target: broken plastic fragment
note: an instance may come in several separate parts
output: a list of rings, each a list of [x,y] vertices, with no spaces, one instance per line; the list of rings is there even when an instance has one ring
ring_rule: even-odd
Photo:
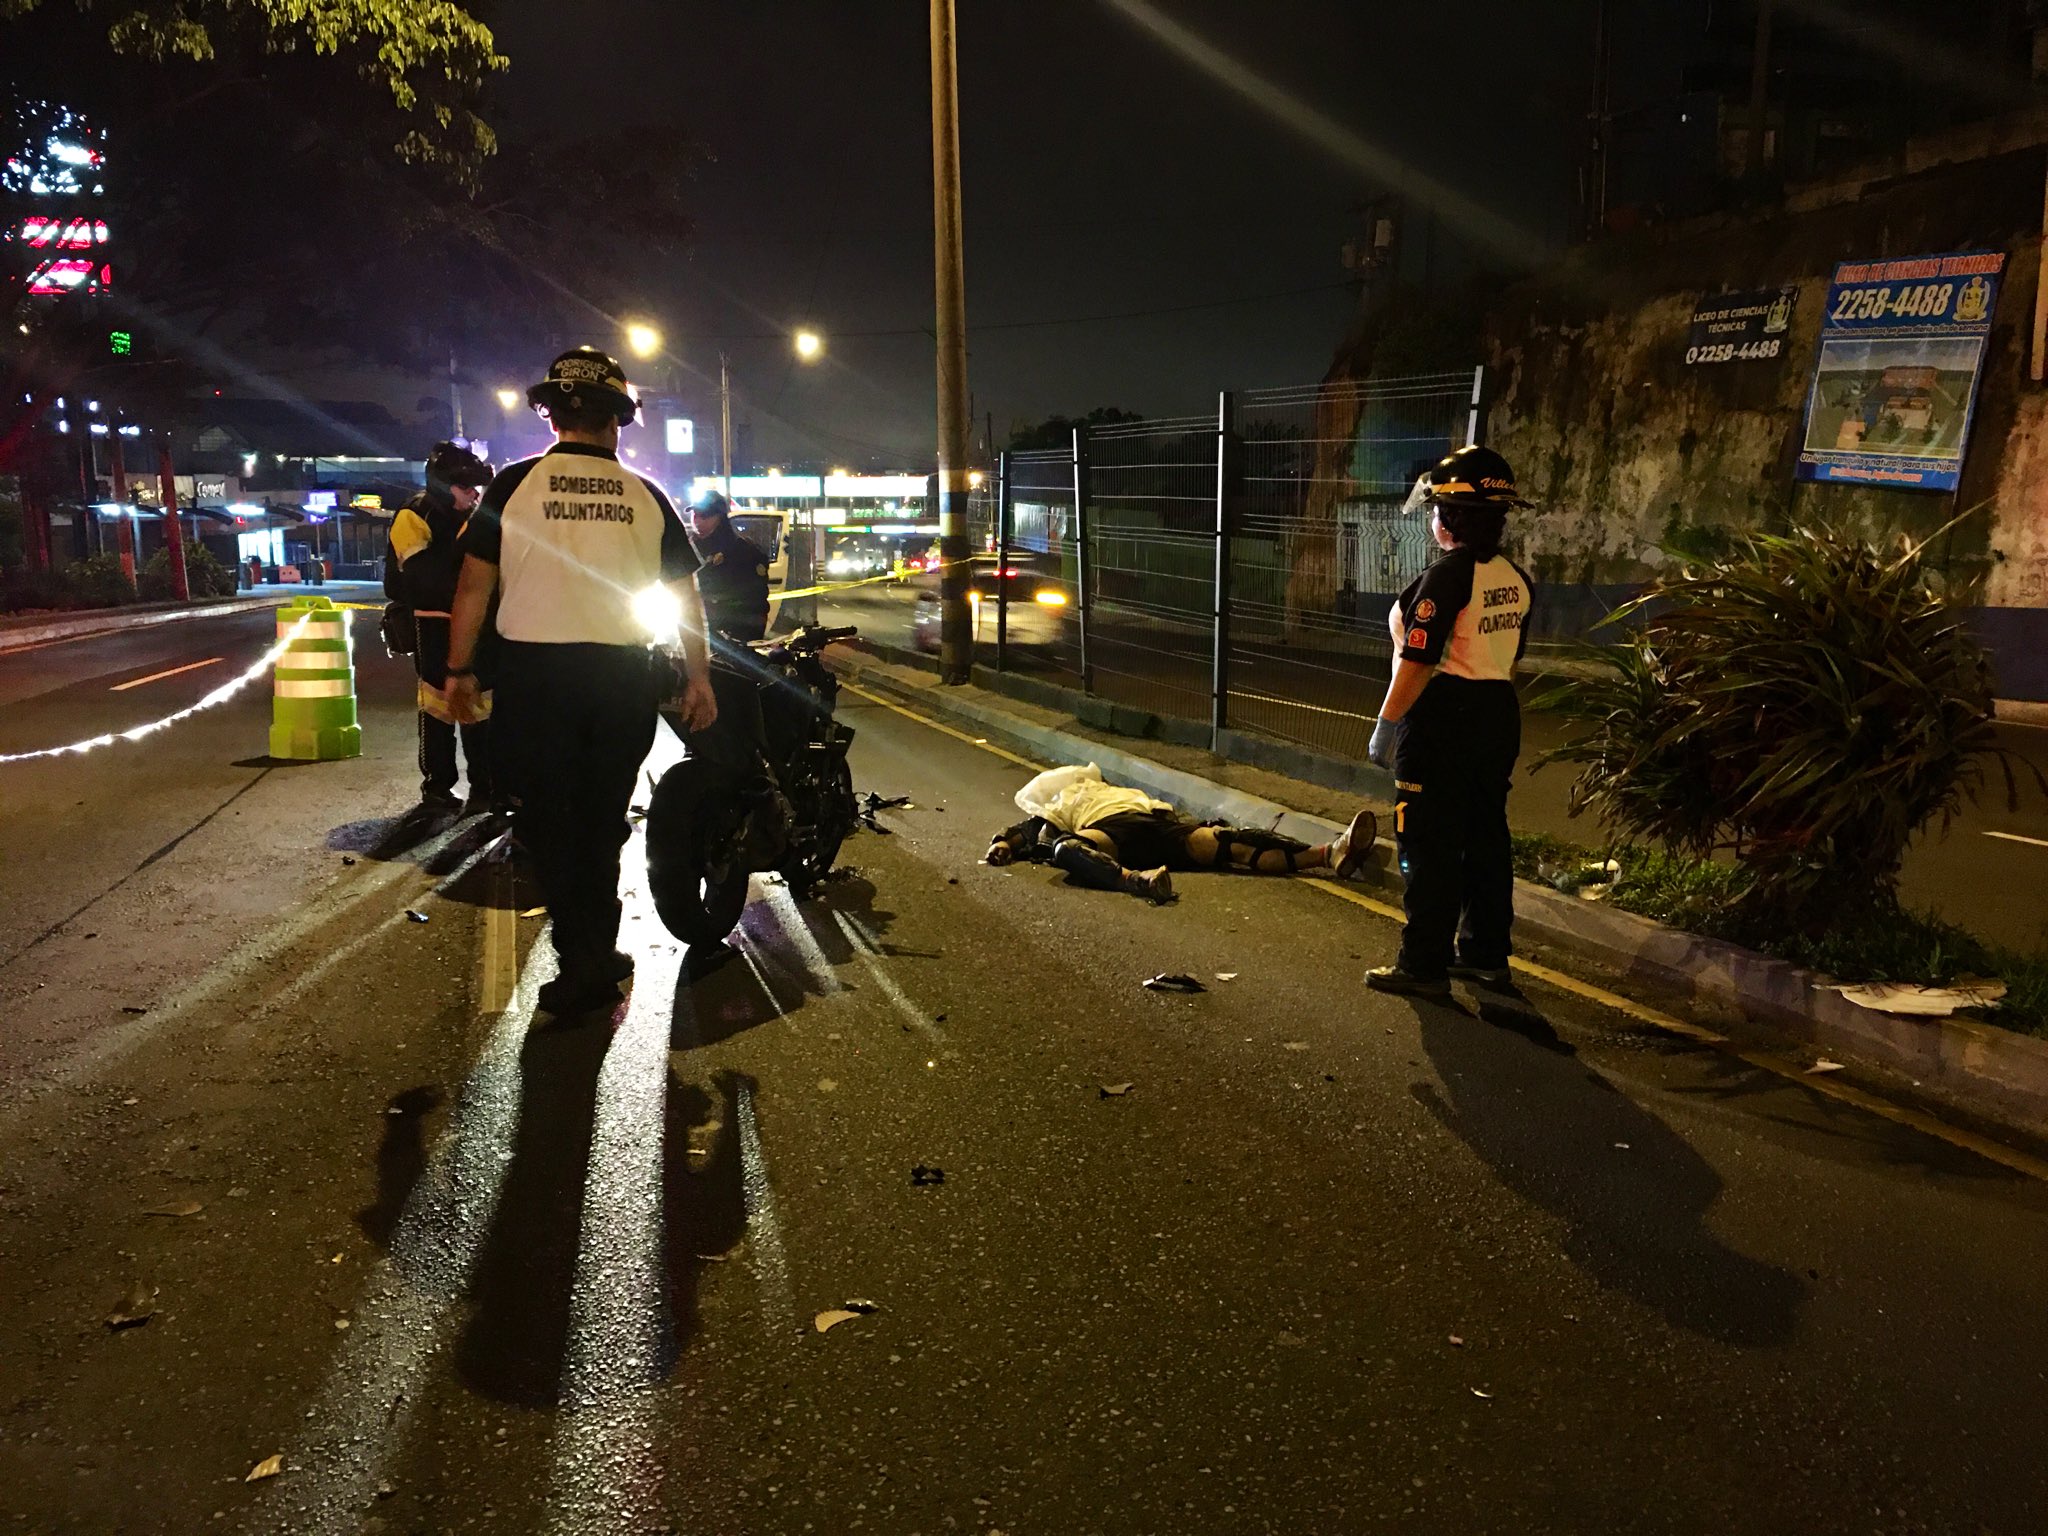
[[[858,1312],[842,1308],[836,1308],[819,1312],[814,1319],[814,1328],[821,1334],[842,1323],[854,1320],[860,1316]]]
[[[406,919],[415,923],[425,923],[430,920],[427,915],[415,909],[408,908],[405,912]]]
[[[1491,1393],[1477,1388],[1471,1388],[1472,1395],[1483,1400],[1491,1400],[1493,1396]]]
[[[535,906],[521,911],[518,915],[522,918],[532,918],[546,915],[546,906]]]
[[[282,1454],[274,1454],[259,1461],[243,1480],[249,1483],[277,1476],[282,1472]]]
[[[860,1315],[870,1315],[879,1311],[879,1305],[873,1301],[863,1298],[850,1299],[844,1304],[846,1309]]]
[[[1290,1040],[1283,1042],[1283,1049],[1296,1052],[1306,1052],[1309,1048],[1309,1043],[1304,1040]]]
[[[922,1187],[942,1185],[946,1176],[943,1168],[919,1164],[911,1169],[911,1180],[914,1186]]]
[[[1449,1344],[1454,1347],[1463,1347],[1465,1340],[1460,1336],[1453,1334],[1448,1337]]]
[[[1826,1058],[1822,1058],[1815,1061],[1807,1070],[1807,1075],[1821,1075],[1844,1070],[1844,1064]]]
[[[1141,984],[1146,990],[1181,993],[1201,993],[1207,990],[1203,984],[1191,976],[1179,973],[1163,973],[1144,980]]]
[[[1239,973],[1237,972],[1216,972],[1215,979],[1220,982],[1229,982],[1235,980]]]
[[[1135,1085],[1132,1081],[1116,1084],[1105,1084],[1099,1085],[1099,1096],[1103,1098],[1124,1096],[1131,1092]]]
[[[148,1215],[175,1218],[182,1218],[198,1214],[203,1208],[202,1203],[191,1200],[177,1200],[163,1203],[144,1212]]]

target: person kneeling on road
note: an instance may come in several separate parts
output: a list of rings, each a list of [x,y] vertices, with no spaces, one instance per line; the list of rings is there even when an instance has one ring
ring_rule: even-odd
[[[1352,878],[1372,855],[1378,824],[1371,810],[1361,810],[1333,844],[1312,845],[1269,831],[1199,821],[1139,791],[1108,784],[1094,764],[1048,770],[1027,783],[1014,798],[1027,819],[994,835],[985,862],[998,867],[1017,861],[1049,863],[1065,872],[1072,882],[1095,889],[1120,890],[1161,904],[1175,899],[1170,873],[1224,870],[1266,874],[1330,872],[1340,879]]]
[[[1500,552],[1507,511],[1530,504],[1519,497],[1512,469],[1500,455],[1475,444],[1454,452],[1419,479],[1407,511],[1429,506],[1433,536],[1445,552],[1399,595],[1388,615],[1397,659],[1368,751],[1372,762],[1391,771],[1396,781],[1395,827],[1407,916],[1397,963],[1367,972],[1367,986],[1382,992],[1446,996],[1453,976],[1497,988],[1508,986],[1513,875],[1506,801],[1520,744],[1520,711],[1513,676],[1525,648],[1533,582]]]

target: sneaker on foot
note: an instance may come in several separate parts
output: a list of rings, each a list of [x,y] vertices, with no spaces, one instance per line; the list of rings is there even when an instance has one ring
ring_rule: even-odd
[[[1431,978],[1415,975],[1394,964],[1370,969],[1364,977],[1369,989],[1389,994],[1438,997],[1449,997],[1451,989],[1448,977]]]
[[[1355,879],[1374,850],[1377,836],[1377,817],[1371,809],[1361,809],[1331,846],[1332,874],[1339,880]]]
[[[621,950],[615,949],[607,957],[599,961],[594,968],[594,974],[615,984],[622,984],[635,973],[635,958]]]
[[[558,976],[541,986],[537,994],[539,1009],[559,1018],[566,1018],[612,1006],[619,1002],[621,995],[617,984],[598,975],[568,975]]]
[[[436,788],[422,790],[420,803],[423,808],[437,812],[455,812],[461,809],[462,803],[451,790]]]

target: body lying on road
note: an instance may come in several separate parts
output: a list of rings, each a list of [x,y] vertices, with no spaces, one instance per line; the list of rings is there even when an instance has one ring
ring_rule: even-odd
[[[1334,842],[1314,846],[1272,831],[1195,820],[1171,804],[1105,781],[1095,764],[1047,769],[1018,790],[1014,800],[1026,819],[994,835],[985,858],[996,867],[1018,861],[1049,863],[1064,871],[1072,882],[1097,889],[1119,890],[1161,903],[1175,899],[1170,873],[1221,870],[1266,874],[1327,873],[1350,879],[1375,852],[1376,817],[1362,809]]]

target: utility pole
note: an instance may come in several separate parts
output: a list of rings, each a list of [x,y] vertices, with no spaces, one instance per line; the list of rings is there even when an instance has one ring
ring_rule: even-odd
[[[183,528],[178,505],[172,454],[169,437],[160,442],[158,462],[160,504],[165,521],[169,566],[173,595],[179,601],[188,601],[190,596],[189,579],[185,556]]]
[[[1746,160],[1745,179],[1753,187],[1761,181],[1766,167],[1765,147],[1767,131],[1773,0],[1757,0],[1757,17],[1753,53],[1748,119],[1749,125]]]
[[[723,493],[730,497],[732,468],[731,460],[732,438],[731,397],[729,355],[721,350],[719,359],[720,373],[720,473]]]
[[[931,46],[938,419],[937,474],[941,570],[941,675],[946,684],[965,684],[972,671],[972,638],[968,599],[967,452],[969,425],[961,188],[959,157],[957,61],[954,0],[931,0]]]

